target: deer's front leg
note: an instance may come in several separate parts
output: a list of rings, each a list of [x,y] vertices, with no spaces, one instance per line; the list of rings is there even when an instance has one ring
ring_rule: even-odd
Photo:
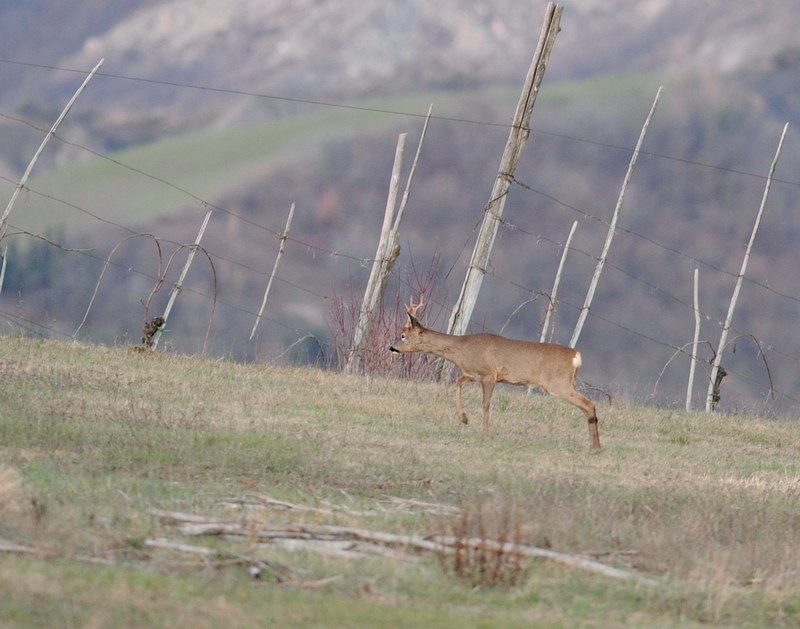
[[[485,377],[481,379],[483,395],[483,431],[482,435],[483,439],[488,438],[489,430],[489,422],[491,399],[496,382],[494,377]]]
[[[456,395],[457,413],[460,419],[463,424],[468,424],[468,418],[464,411],[462,403],[462,387],[465,382],[469,382],[474,380],[470,377],[462,375],[456,382]]]

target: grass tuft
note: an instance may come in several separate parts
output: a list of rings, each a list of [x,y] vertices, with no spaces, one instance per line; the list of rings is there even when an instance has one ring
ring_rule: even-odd
[[[444,521],[443,535],[455,538],[453,552],[438,552],[438,559],[442,570],[473,587],[513,587],[521,584],[525,577],[526,563],[520,553],[497,545],[513,544],[518,545],[522,539],[521,518],[514,502],[506,499],[501,505],[498,500],[487,501],[478,498],[463,507],[460,512]]]

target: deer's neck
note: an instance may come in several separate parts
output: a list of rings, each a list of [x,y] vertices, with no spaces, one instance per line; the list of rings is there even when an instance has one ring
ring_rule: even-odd
[[[431,330],[426,330],[425,333],[426,338],[424,351],[428,352],[452,362],[455,357],[459,355],[464,342],[464,337],[438,332]]]

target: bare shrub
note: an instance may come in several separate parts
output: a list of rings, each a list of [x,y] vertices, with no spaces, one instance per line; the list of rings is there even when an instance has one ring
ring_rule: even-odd
[[[521,583],[526,575],[526,564],[521,554],[504,545],[519,545],[521,538],[521,521],[515,501],[507,499],[501,502],[495,500],[487,502],[479,500],[465,506],[458,515],[452,516],[443,522],[443,534],[453,538],[452,552],[438,552],[439,563],[445,572],[474,587],[512,587]]]
[[[412,261],[405,277],[393,274],[393,282],[389,285],[376,313],[371,330],[360,356],[365,374],[387,376],[392,375],[405,378],[431,379],[435,377],[438,359],[434,356],[418,354],[399,357],[389,352],[388,347],[397,337],[406,319],[405,303],[411,299],[434,303],[435,286],[440,266],[440,255],[435,253],[426,269],[420,268]],[[345,369],[361,307],[362,289],[351,284],[346,294],[332,294],[329,311],[329,324],[335,352],[335,368]],[[445,308],[441,306],[428,314],[428,320],[441,318]]]

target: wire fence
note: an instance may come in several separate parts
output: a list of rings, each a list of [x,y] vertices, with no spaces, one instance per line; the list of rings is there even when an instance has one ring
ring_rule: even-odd
[[[187,187],[56,133],[53,137],[63,145],[86,154],[147,183],[174,190],[197,207],[211,210],[214,216],[234,221],[271,239],[276,252],[284,232],[251,217],[204,198]],[[95,268],[104,265],[123,275],[136,276],[151,287],[171,282],[165,273],[149,271],[77,243],[70,243],[71,236],[52,236],[17,227],[12,216],[0,249],[16,239],[28,239],[67,255],[89,260]],[[750,330],[731,328],[739,339],[749,338],[758,346],[766,377],[756,377],[748,371],[727,367],[727,373],[767,394],[781,399],[793,408],[800,400],[792,391],[792,379],[784,379],[785,385],[773,383],[771,364],[778,361],[796,371],[800,358],[792,352],[793,345],[762,338]],[[314,270],[321,275],[350,276],[356,292],[373,257],[340,250],[309,239],[288,235],[289,248],[321,263]],[[207,303],[209,313],[220,307],[223,312],[215,316],[226,318],[229,313],[250,320],[258,316],[252,297],[223,285],[210,291],[207,279],[198,276],[181,287],[187,294]],[[54,318],[35,320],[25,307],[18,306],[26,296],[9,296],[6,290],[0,314],[15,332],[74,339],[81,326]],[[653,333],[652,327],[631,325],[629,318],[619,318],[607,305],[591,308],[589,318],[670,355],[691,356],[687,345]],[[317,311],[316,321],[330,320],[332,308],[345,308],[335,280],[328,283],[330,290],[320,289],[326,282],[310,284],[290,269],[274,277],[286,290],[301,294]],[[199,90],[339,108],[416,119],[425,116],[415,113],[168,82],[101,72],[107,79],[148,82],[177,89]],[[715,262],[663,242],[657,238],[622,225],[616,228],[646,250],[671,257],[682,264],[693,265],[731,281],[738,275]],[[612,261],[605,263],[608,271],[672,304],[690,320],[695,306],[673,284],[667,285]],[[344,339],[333,340],[320,331],[322,323],[313,328],[297,325],[297,320],[261,315],[266,320],[289,335],[274,355],[282,356],[288,348],[310,337],[329,356],[335,355]],[[116,241],[142,233],[135,225],[127,224],[83,207],[80,203],[53,195],[26,184],[22,191],[30,197],[46,199],[63,207],[65,211],[78,213],[121,235]],[[557,209],[606,229],[611,224],[596,211],[585,209],[535,185],[514,178],[516,193],[549,201]],[[392,276],[400,292],[429,291],[429,303],[446,313],[453,306],[449,298],[429,287],[435,280],[394,271]],[[227,267],[265,280],[271,273],[237,257],[236,251],[203,246],[211,266]],[[512,290],[521,302],[525,297],[549,299],[547,292],[496,268],[486,270],[500,290]],[[535,244],[543,243],[557,251],[564,247],[563,241],[524,226],[522,218],[501,220],[504,231],[516,238],[524,238]],[[642,151],[651,158],[763,181],[764,175],[659,153]],[[463,244],[445,265],[444,278],[455,282],[455,271],[472,243],[481,216],[477,216],[473,228],[464,232]],[[799,297],[747,276],[744,281],[791,309],[800,303]],[[587,144],[614,151],[632,152],[633,148],[534,128],[532,132],[565,141]],[[0,112],[0,118],[8,124],[23,126],[40,134],[49,130],[18,115]],[[509,127],[499,123],[459,117],[432,116],[432,120],[474,126]],[[702,320],[718,333],[723,324],[719,317],[701,307]],[[192,245],[162,234],[152,234],[153,240],[177,248]],[[599,257],[587,247],[572,245],[569,250],[594,263]],[[80,71],[0,59],[0,63],[9,63],[64,72]],[[567,297],[560,297],[558,305],[575,313],[582,308]],[[0,173],[0,182],[11,190],[19,184],[10,173]],[[497,326],[487,325],[485,317],[482,323],[473,322],[473,327],[502,333]],[[793,188],[800,187],[800,181],[774,179]],[[335,274],[330,270],[330,261],[343,265]],[[663,362],[660,375],[654,368],[656,384],[667,367]],[[697,359],[705,367],[707,357]],[[243,326],[242,337],[250,327]]]

